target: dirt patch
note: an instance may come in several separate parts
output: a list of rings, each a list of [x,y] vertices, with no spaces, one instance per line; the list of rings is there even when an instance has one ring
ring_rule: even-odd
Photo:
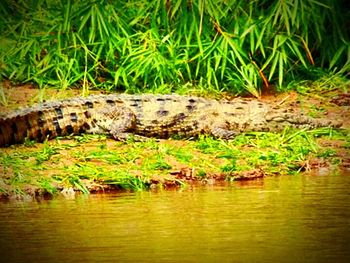
[[[30,84],[13,85],[8,81],[6,80],[2,82],[2,87],[4,95],[3,103],[0,103],[0,113],[4,113],[13,110],[39,103],[43,102],[48,101],[58,100],[82,95],[82,91],[78,89],[68,89],[64,90],[52,89],[39,89],[37,86]],[[101,91],[91,90],[93,91],[88,91],[88,94],[92,95],[95,94],[101,94]]]

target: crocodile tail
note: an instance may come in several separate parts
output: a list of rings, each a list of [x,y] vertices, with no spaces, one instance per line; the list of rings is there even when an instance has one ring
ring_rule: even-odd
[[[55,131],[53,125],[48,123],[53,120],[48,118],[51,110],[39,111],[31,110],[27,110],[14,115],[0,118],[0,146],[6,146],[10,145],[24,142],[26,138],[40,142],[44,141],[47,137],[49,139],[61,134],[61,131]]]
[[[90,128],[89,123],[83,120],[87,118],[87,117],[80,107],[76,105],[69,106],[58,103],[53,105],[38,106],[24,109],[4,117],[0,117],[0,147],[1,147],[24,142],[26,138],[40,142],[60,136],[64,136],[68,135],[81,133]]]
[[[13,144],[17,141],[19,142],[22,140],[19,140],[18,135],[13,132],[15,130],[17,130],[17,126],[15,122],[12,118],[0,118],[0,147]]]

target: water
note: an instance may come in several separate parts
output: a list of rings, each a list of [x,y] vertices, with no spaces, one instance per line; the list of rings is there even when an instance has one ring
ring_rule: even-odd
[[[310,176],[297,176],[274,178],[266,178],[262,181],[218,187],[199,187],[182,191],[173,191],[130,193],[107,195],[92,195],[88,197],[81,196],[73,200],[59,199],[37,202],[18,202],[0,203],[0,262],[7,262],[350,262],[350,174],[344,175]]]

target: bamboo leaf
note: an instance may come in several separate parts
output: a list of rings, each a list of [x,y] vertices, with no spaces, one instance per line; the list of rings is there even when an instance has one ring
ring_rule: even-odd
[[[335,53],[330,63],[329,68],[332,69],[338,61],[343,54],[344,54],[346,50],[346,46],[341,46]],[[348,50],[349,52],[349,47]]]
[[[96,25],[96,16],[95,11],[96,7],[97,6],[93,5],[90,12],[91,12],[90,17],[90,22],[91,24],[89,30],[89,43],[93,43],[95,39]]]
[[[98,16],[98,22],[100,35],[102,40],[105,41],[104,36],[105,34],[108,38],[110,36],[108,28],[107,24],[106,26],[105,16],[102,15],[99,9],[96,9],[96,12]]]
[[[174,6],[174,4],[171,6],[173,6],[170,18],[173,19],[176,13],[178,12],[183,1],[181,0],[177,0]]]
[[[278,62],[279,66],[278,79],[278,83],[280,87],[282,87],[284,76],[284,59],[285,61],[283,54],[284,53],[280,53]]]
[[[70,29],[70,21],[71,5],[71,0],[67,0],[64,7],[65,7],[64,19],[63,30],[65,32],[69,31]]]
[[[280,54],[279,53],[275,53],[275,55],[271,55],[272,64],[270,69],[269,76],[269,80],[270,82],[272,78],[275,73],[276,68],[277,64],[279,61]]]
[[[291,51],[295,54],[296,54],[297,58],[301,61],[304,67],[307,68],[308,66],[301,53],[299,49],[299,48],[294,40],[290,39],[290,40],[287,44]]]

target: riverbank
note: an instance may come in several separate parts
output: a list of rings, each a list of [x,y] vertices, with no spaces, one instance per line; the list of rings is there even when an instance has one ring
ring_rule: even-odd
[[[277,105],[306,113],[315,118],[323,117],[343,122],[342,129],[335,130],[326,128],[309,131],[288,129],[280,133],[261,132],[257,133],[252,132],[239,135],[232,141],[217,140],[207,136],[202,136],[196,139],[180,140],[158,140],[150,139],[144,142],[117,142],[105,136],[97,135],[83,135],[61,138],[41,143],[29,142],[0,149],[0,198],[51,197],[57,195],[73,195],[77,192],[90,193],[109,191],[132,191],[154,189],[152,190],[185,187],[189,184],[214,184],[226,181],[261,179],[267,176],[290,175],[301,172],[314,170],[323,171],[333,169],[350,169],[350,159],[349,155],[350,139],[349,131],[350,127],[349,112],[350,99],[349,86],[334,88],[314,93],[310,92],[303,94],[294,92],[279,94],[273,93],[264,95],[259,99],[272,105]],[[14,86],[3,82],[1,113],[42,101],[60,99],[80,95],[80,90],[39,90],[30,85]],[[227,94],[214,95],[228,98]],[[99,93],[97,90],[90,93]]]

